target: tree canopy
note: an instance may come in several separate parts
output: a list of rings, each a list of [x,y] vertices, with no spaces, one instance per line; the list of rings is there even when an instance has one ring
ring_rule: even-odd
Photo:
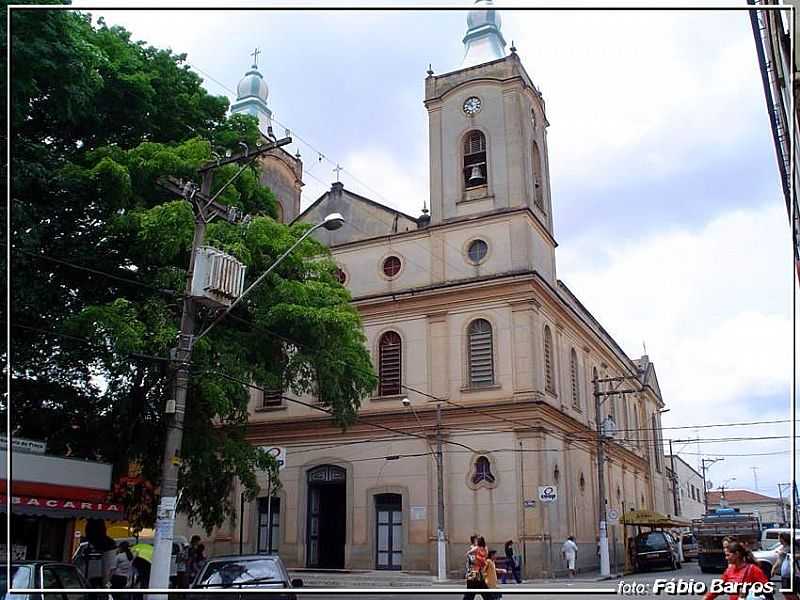
[[[129,32],[73,10],[34,11],[14,10],[11,21],[11,301],[12,426],[16,435],[48,440],[48,450],[113,462],[116,476],[124,475],[130,462],[140,463],[145,478],[158,484],[165,430],[162,413],[174,379],[166,357],[175,346],[194,223],[191,205],[158,187],[157,178],[170,175],[189,180],[219,147],[235,150],[241,140],[253,147],[259,137],[255,118],[227,115],[227,98],[210,96],[180,55],[131,40]],[[242,480],[249,498],[257,494],[256,472],[275,469],[273,461],[246,440],[248,385],[313,395],[341,427],[354,420],[360,401],[376,385],[358,314],[335,276],[335,267],[325,247],[309,238],[195,347],[183,442],[179,508],[209,530],[234,512],[229,495],[236,479]],[[287,226],[275,221],[275,197],[260,184],[257,162],[220,195],[219,202],[238,207],[253,217],[246,226],[215,222],[208,226],[206,243],[233,255],[247,265],[247,282],[253,281],[306,230],[306,225]],[[213,189],[218,190],[239,167],[231,163],[216,170]],[[215,315],[199,312],[206,324]],[[140,526],[153,517],[144,514]]]

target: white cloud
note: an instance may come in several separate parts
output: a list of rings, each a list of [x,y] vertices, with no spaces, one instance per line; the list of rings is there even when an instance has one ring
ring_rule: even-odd
[[[724,214],[696,230],[675,230],[636,240],[583,239],[580,244],[559,250],[559,275],[631,356],[639,356],[644,340],[650,357],[655,363],[665,403],[672,410],[664,415],[664,426],[788,418],[792,370],[791,260],[786,208],[778,203]],[[729,458],[714,469],[727,477],[749,472],[749,465],[761,465],[760,482],[785,481],[788,456],[762,458]],[[789,440],[705,445],[700,450],[709,453],[754,453],[789,449]],[[768,427],[700,430],[701,437],[723,437],[741,435],[786,435],[788,424]],[[590,247],[605,253],[605,263],[598,267],[583,260]],[[686,438],[692,430],[666,433],[665,437]],[[780,398],[778,405],[763,405],[767,398]],[[736,480],[745,484],[753,480],[740,477]]]

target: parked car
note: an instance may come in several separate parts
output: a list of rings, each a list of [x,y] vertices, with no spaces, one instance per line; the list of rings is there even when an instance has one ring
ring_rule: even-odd
[[[781,533],[786,533],[791,536],[791,528],[767,528],[761,531],[761,549],[773,546],[775,542],[779,541],[779,537]]]
[[[170,568],[170,586],[174,588],[177,574],[177,558],[180,552],[188,546],[188,540],[183,536],[174,536],[172,546]],[[88,567],[87,560],[97,560],[101,559],[101,555],[86,555],[87,542],[83,541],[79,545],[72,557],[72,562],[85,574]],[[154,538],[150,537],[125,537],[123,538],[114,538],[114,542],[118,545],[123,541],[127,541],[131,547],[137,544],[154,544]]]
[[[765,574],[769,577],[772,569],[778,559],[778,551],[781,546],[780,541],[764,545],[762,550],[753,551],[753,556],[756,562]],[[795,550],[796,549],[800,548],[800,537],[796,537],[794,543]],[[776,574],[776,578],[780,577]]]
[[[683,556],[685,562],[697,558],[699,549],[697,541],[692,533],[683,533],[681,537],[681,542],[683,549]]]
[[[636,572],[658,567],[666,567],[673,570],[681,568],[676,540],[668,533],[664,531],[649,531],[639,534],[635,541],[635,550]]]
[[[302,579],[290,579],[288,572],[280,558],[276,555],[233,555],[210,558],[196,577],[191,586],[194,589],[225,588],[235,588],[244,590],[284,588],[289,589],[303,587]],[[297,600],[295,594],[288,591],[284,594],[269,594],[269,600]],[[209,600],[220,600],[220,594],[207,594]],[[235,593],[230,596],[238,598],[248,595]],[[192,594],[192,598],[201,597],[204,594]]]
[[[0,600],[44,600],[46,595],[39,593],[30,594],[8,593],[9,587],[21,589],[28,588],[85,589],[90,587],[85,579],[76,566],[71,564],[51,561],[20,561],[11,563],[10,579],[4,563],[0,569]],[[46,596],[47,600],[88,600],[88,595],[81,593],[64,593],[60,594],[48,593]]]

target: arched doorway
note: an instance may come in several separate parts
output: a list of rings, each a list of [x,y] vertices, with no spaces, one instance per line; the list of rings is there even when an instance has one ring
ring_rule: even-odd
[[[308,567],[335,569],[344,569],[346,526],[346,472],[343,468],[333,465],[323,465],[309,470],[307,474],[308,496],[306,540],[307,553],[306,562]]]

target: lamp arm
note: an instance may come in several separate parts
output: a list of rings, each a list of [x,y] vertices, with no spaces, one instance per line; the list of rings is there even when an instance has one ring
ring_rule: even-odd
[[[221,314],[203,331],[193,340],[193,344],[203,337],[219,322],[224,319],[241,300],[254,288],[258,285],[298,246],[317,229],[325,224],[324,220],[308,230],[288,249],[279,257],[274,261],[272,265],[253,282],[239,297],[235,299],[227,309]]]

